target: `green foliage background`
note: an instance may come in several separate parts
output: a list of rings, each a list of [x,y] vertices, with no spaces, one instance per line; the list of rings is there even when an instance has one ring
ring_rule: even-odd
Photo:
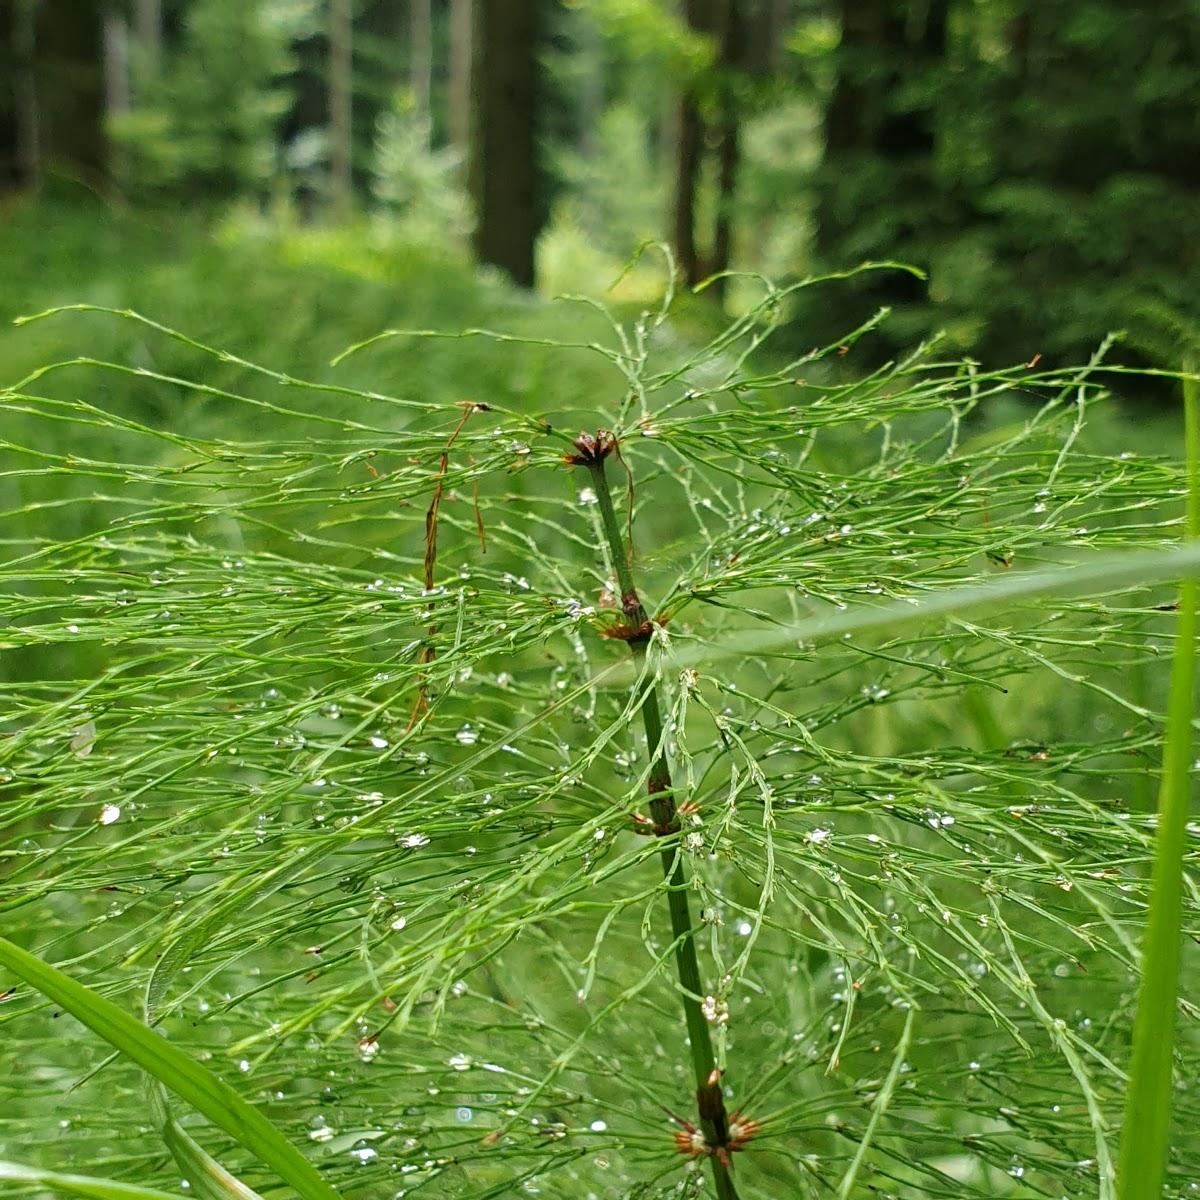
[[[922,349],[876,373],[850,374],[870,329],[797,362],[761,344],[790,309],[775,291],[709,342],[683,312],[538,304],[473,282],[462,266],[357,238],[236,228],[169,261],[115,222],[100,240],[58,218],[55,243],[93,239],[93,300],[156,309],[199,341],[125,313],[69,312],[5,333],[4,565],[4,931],[136,1013],[149,985],[158,1027],[256,1103],[347,1196],[696,1195],[705,1177],[674,1153],[667,1110],[690,1116],[690,1089],[654,842],[629,830],[648,766],[623,654],[599,634],[615,620],[590,497],[560,460],[577,429],[615,428],[632,475],[637,571],[665,627],[654,665],[668,696],[670,751],[679,782],[700,809],[684,837],[709,1008],[733,1106],[765,1123],[736,1168],[741,1196],[1109,1196],[1144,916],[1172,621],[1170,574],[978,608],[912,621],[911,602],[1057,565],[1175,544],[1183,473],[1150,426],[1133,434],[1104,392],[1105,370],[983,372]],[[7,1001],[2,1137],[7,1157],[175,1188],[177,1179],[136,1073],[21,986]],[[461,401],[485,401],[448,450],[435,589],[423,589],[424,520]],[[1178,1090],[1170,1194],[1186,1196],[1197,1173],[1194,1097]],[[223,1135],[179,1112],[191,1135],[265,1196],[280,1188]],[[320,366],[340,344],[412,322],[440,334],[387,337],[332,368]],[[1195,1010],[1181,1010],[1177,1078],[1196,1073]],[[46,267],[24,294],[51,304],[76,282]],[[1185,933],[1196,930],[1196,889],[1188,884]],[[32,215],[17,239],[44,245]],[[410,720],[423,687],[430,713]]]
[[[675,1150],[697,1107],[659,851],[684,863],[708,1021],[729,1112],[762,1124],[735,1161],[739,1199],[1093,1198],[1137,1200],[1158,1189],[1135,1165],[1174,1082],[1165,1196],[1199,1191],[1196,826],[1187,813],[1190,585],[1177,595],[1185,485],[1175,390],[1200,328],[1200,119],[1194,101],[1200,18],[1197,2],[961,0],[586,0],[540,5],[539,177],[522,203],[546,215],[533,294],[470,262],[460,4],[349,3],[352,210],[330,224],[330,5],[309,0],[165,0],[160,4],[0,3],[0,395],[0,1027],[0,1191],[22,1195],[415,1198],[514,1196],[680,1200],[711,1194],[707,1164]],[[563,463],[579,431],[614,430],[621,453],[608,464],[656,632],[642,676],[621,645],[617,574],[588,475]],[[694,202],[700,266],[716,261],[719,217],[732,216],[734,275],[681,296],[654,242],[678,223],[684,109],[708,128]],[[100,993],[148,1062],[191,1063],[191,1107],[76,1020]],[[636,831],[658,749],[668,757],[685,827],[667,842]],[[1158,896],[1158,931],[1144,943],[1152,887],[1183,856],[1182,914]],[[663,746],[647,745],[638,708],[652,683],[666,716]],[[1183,940],[1181,1000],[1171,993],[1170,947]]]

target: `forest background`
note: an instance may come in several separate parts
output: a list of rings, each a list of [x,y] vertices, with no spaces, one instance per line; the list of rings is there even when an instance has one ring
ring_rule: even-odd
[[[0,189],[89,205],[98,223],[126,208],[160,214],[169,227],[231,216],[284,229],[358,220],[364,237],[476,257],[548,292],[596,286],[646,238],[671,242],[686,283],[732,267],[786,280],[885,258],[920,267],[926,278],[895,272],[831,291],[795,319],[796,345],[857,324],[882,302],[896,308],[886,336],[899,346],[941,329],[951,349],[998,365],[1044,354],[1057,363],[1080,361],[1108,331],[1124,330],[1127,360],[1156,365],[1176,361],[1180,335],[1197,327],[1200,129],[1194,97],[1200,21],[1190,0],[1131,6],[1105,0],[951,0],[808,3],[803,0],[578,0],[572,3],[313,0],[4,0],[0,14]]]
[[[103,1199],[684,1198],[1190,1200],[1200,1191],[1198,965],[1200,831],[1188,785],[1194,584],[1176,588],[1200,534],[1200,425],[1183,437],[1179,382],[1200,346],[1200,6],[1191,0],[192,0],[0,0],[0,1191]]]

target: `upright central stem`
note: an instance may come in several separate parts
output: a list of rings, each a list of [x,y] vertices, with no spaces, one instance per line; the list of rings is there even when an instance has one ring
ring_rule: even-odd
[[[657,686],[645,670],[639,670],[640,708],[652,762],[647,784],[654,833],[662,839],[661,858],[667,891],[677,969],[696,1082],[699,1124],[709,1151],[718,1200],[738,1200],[728,1166],[729,1124],[708,1023],[701,1006],[702,986],[687,893],[687,876],[678,836],[680,829],[664,738]],[[643,668],[652,627],[637,591],[606,476],[605,455],[598,454],[583,463],[591,473],[605,535],[621,592],[621,602],[626,621],[626,638],[637,666]]]

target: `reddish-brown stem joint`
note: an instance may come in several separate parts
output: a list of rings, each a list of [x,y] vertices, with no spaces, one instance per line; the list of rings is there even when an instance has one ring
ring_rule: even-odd
[[[736,1111],[726,1120],[722,1102],[718,1120],[714,1120],[715,1111],[708,1111],[708,1120],[713,1120],[716,1131],[716,1140],[710,1140],[703,1131],[690,1122],[671,1114],[673,1120],[682,1127],[673,1135],[678,1152],[694,1158],[705,1156],[717,1158],[728,1170],[734,1169],[730,1154],[744,1150],[748,1142],[760,1132],[762,1124]],[[696,1094],[703,1116],[707,1104],[704,1099],[705,1087]],[[707,1106],[710,1110],[715,1109],[710,1100]]]
[[[633,813],[634,831],[643,835],[668,836],[682,831],[679,816],[691,816],[699,811],[699,807],[694,801],[685,801],[676,808],[666,807],[664,819],[655,820],[640,813]],[[664,781],[652,778],[648,783],[647,789],[650,796],[659,795],[665,797],[670,785]]]
[[[662,837],[669,836],[680,832],[681,826],[673,814],[667,821],[657,822],[641,813],[633,812],[634,832],[642,835]]]
[[[649,642],[653,634],[654,623],[648,618],[636,624],[624,622],[620,622],[601,631],[601,636],[609,639],[623,641],[632,646],[641,645]]]
[[[617,449],[617,440],[611,432],[606,430],[598,430],[596,434],[581,432],[574,442],[576,453],[564,456],[565,464],[572,465],[593,466],[603,463],[606,458]]]

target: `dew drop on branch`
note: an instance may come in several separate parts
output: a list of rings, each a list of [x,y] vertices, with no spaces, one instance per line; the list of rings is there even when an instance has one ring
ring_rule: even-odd
[[[80,759],[91,755],[96,735],[96,726],[94,721],[88,720],[80,725],[72,731],[69,747],[72,753]]]

